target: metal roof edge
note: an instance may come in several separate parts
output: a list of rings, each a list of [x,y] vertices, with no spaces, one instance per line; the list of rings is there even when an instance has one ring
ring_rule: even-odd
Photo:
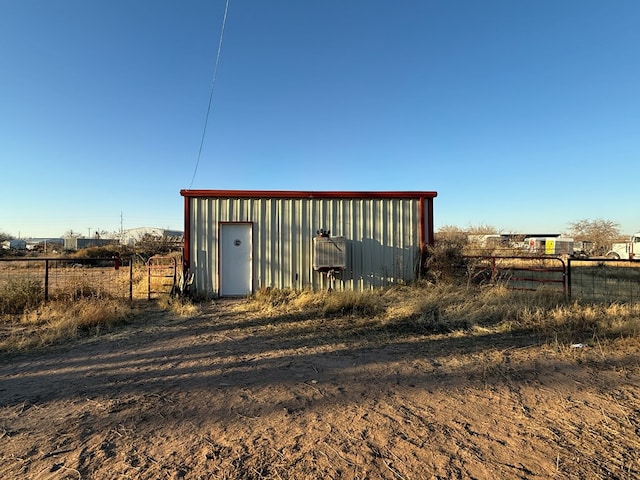
[[[225,197],[242,198],[263,198],[267,197],[278,198],[435,198],[438,192],[432,191],[379,191],[375,192],[371,191],[299,191],[277,190],[216,190],[200,189],[192,190],[183,188],[180,192],[181,196],[186,197],[225,198]]]

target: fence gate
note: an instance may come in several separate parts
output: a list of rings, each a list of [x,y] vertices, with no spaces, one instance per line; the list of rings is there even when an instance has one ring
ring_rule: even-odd
[[[151,256],[147,262],[148,276],[148,300],[150,300],[154,294],[170,294],[174,293],[177,279],[177,261],[175,257],[163,256]]]
[[[501,282],[509,289],[534,291],[544,288],[549,291],[553,291],[567,295],[567,269],[565,263],[561,258],[548,256],[467,256],[467,274],[470,282],[479,284]]]

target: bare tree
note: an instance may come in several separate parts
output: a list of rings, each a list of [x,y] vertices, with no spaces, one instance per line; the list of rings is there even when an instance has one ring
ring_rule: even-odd
[[[64,239],[65,238],[78,238],[82,237],[82,234],[78,232],[75,232],[71,229],[67,231],[63,234]]]
[[[436,240],[443,241],[464,241],[466,238],[466,232],[462,229],[456,226],[450,225],[446,225],[441,227],[440,227],[436,233]]]
[[[600,219],[591,220],[589,219],[584,219],[569,223],[570,233],[575,240],[584,241],[590,241],[594,243],[593,255],[605,255],[610,248],[613,242],[620,240],[621,235],[618,224],[610,220]]]
[[[480,225],[470,226],[466,229],[466,233],[474,235],[485,235],[498,234],[499,232],[495,226],[489,225],[480,224]]]

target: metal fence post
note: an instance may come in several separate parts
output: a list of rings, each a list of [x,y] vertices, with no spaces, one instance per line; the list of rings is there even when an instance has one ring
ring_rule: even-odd
[[[567,289],[567,295],[569,300],[571,300],[572,294],[571,288],[572,280],[571,272],[572,270],[572,259],[568,257],[567,264],[567,284],[568,282]]]
[[[44,298],[45,302],[48,301],[49,297],[49,261],[47,258],[45,261],[45,268],[44,289]]]
[[[133,297],[133,258],[132,256],[129,260],[129,300],[132,301]]]

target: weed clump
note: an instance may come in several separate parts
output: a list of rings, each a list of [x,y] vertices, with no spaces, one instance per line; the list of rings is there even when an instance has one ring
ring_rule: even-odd
[[[322,307],[322,311],[325,316],[336,315],[334,314],[354,316],[352,315],[374,316],[383,312],[386,310],[386,305],[378,292],[369,291],[363,292],[343,291],[338,292],[324,293]]]
[[[88,335],[97,335],[110,330],[115,326],[124,323],[133,313],[131,307],[122,300],[90,297],[73,300],[55,300],[45,303],[41,303],[36,307],[19,315],[5,319],[5,323],[10,325],[9,333],[0,338],[0,351],[13,351],[45,346]]]
[[[545,291],[533,292],[511,290],[501,284],[485,286],[465,285],[443,282],[428,283],[361,292],[349,291],[319,292],[269,289],[252,296],[245,305],[264,314],[277,316],[284,313],[297,316],[301,319],[347,316],[353,318],[352,325],[361,322],[364,329],[383,331],[390,335],[436,335],[457,334],[472,335],[501,334],[528,334],[537,336],[540,340],[558,339],[571,343],[575,338],[629,336],[640,335],[640,304],[625,304],[603,305],[568,301],[554,292]]]
[[[20,280],[12,280],[4,284],[0,288],[0,315],[11,315],[20,314],[24,312],[37,307],[42,302],[43,298],[42,287],[41,282],[31,279],[24,279]]]

